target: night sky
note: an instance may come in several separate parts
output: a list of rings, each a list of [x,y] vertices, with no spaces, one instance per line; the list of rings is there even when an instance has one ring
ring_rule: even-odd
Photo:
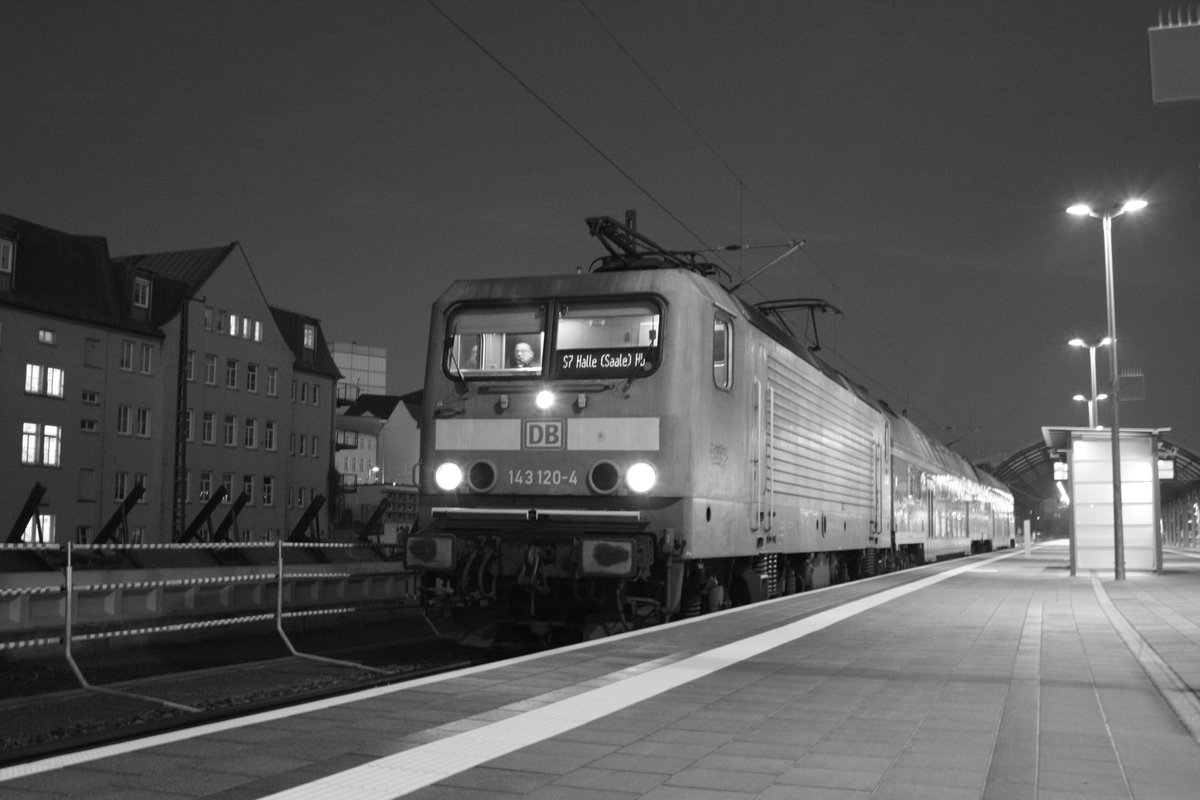
[[[604,250],[586,234],[584,217],[638,211],[640,231],[668,248],[704,248],[805,239],[805,249],[769,269],[740,292],[749,300],[821,296],[845,313],[818,315],[822,356],[968,458],[996,461],[1041,440],[1041,426],[1087,424],[1088,355],[1066,344],[1071,337],[1100,338],[1106,327],[1102,224],[1063,213],[1076,200],[1102,205],[1137,194],[1151,205],[1112,223],[1120,368],[1145,374],[1145,399],[1121,403],[1122,427],[1170,427],[1169,440],[1200,451],[1200,103],[1152,103],[1147,31],[1171,5],[1117,0],[950,2],[775,2],[403,0],[399,2],[75,2],[0,0],[3,23],[0,211],[70,233],[105,236],[114,255],[242,244],[271,304],[319,316],[330,339],[387,347],[393,393],[420,388],[430,303],[454,278],[564,273],[587,265]],[[766,248],[719,254],[735,275],[748,276],[783,250]],[[1100,350],[1100,392],[1108,380],[1107,352]]]

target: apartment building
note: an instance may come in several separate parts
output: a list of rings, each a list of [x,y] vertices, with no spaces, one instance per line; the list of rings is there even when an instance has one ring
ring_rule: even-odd
[[[334,389],[339,376],[317,318],[270,306],[239,244],[204,249],[113,257],[103,237],[71,235],[0,214],[0,478],[10,490],[0,495],[0,520],[10,539],[92,542],[109,521],[119,517],[119,536],[135,541],[166,542],[178,539],[219,487],[226,496],[197,537],[204,539],[226,522],[229,537],[261,539],[286,536],[316,496],[332,496]],[[136,502],[121,508],[136,486],[144,489]],[[33,514],[28,504],[41,497]]]

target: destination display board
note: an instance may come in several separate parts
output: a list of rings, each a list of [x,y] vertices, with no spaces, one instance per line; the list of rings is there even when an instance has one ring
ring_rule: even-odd
[[[620,348],[560,350],[556,353],[556,373],[559,378],[595,378],[630,377],[654,369],[653,351],[651,348],[639,347],[637,348]]]

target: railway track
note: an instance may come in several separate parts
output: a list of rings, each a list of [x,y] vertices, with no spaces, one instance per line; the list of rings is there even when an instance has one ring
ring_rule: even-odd
[[[384,642],[372,641],[369,628],[356,631],[298,637],[297,646],[303,653],[363,665],[359,668],[285,653],[277,640],[242,640],[224,647],[212,643],[153,647],[130,651],[91,654],[79,663],[93,689],[82,688],[65,663],[47,659],[0,663],[0,765],[10,765],[328,697],[510,657],[525,651],[514,648],[483,650],[467,649],[443,639],[414,633]]]

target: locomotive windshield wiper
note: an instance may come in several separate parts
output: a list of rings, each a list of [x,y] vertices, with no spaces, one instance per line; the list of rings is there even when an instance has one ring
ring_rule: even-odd
[[[635,362],[630,373],[623,381],[618,390],[623,396],[627,393],[635,379],[639,377],[638,373],[642,371],[650,371],[655,366],[655,353],[658,349],[655,330],[648,331],[651,344],[636,352],[645,356],[639,363],[635,356]]]

